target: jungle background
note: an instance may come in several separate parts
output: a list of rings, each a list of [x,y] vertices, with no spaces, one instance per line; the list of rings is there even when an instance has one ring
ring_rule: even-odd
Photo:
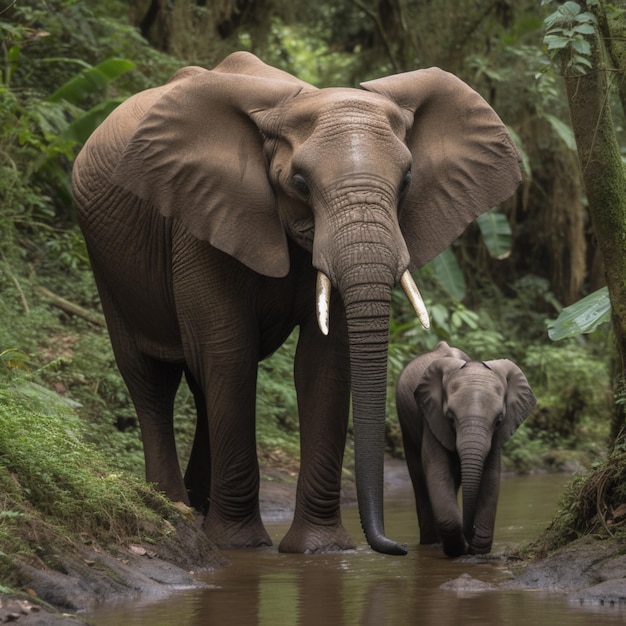
[[[431,331],[422,330],[401,293],[395,293],[390,342],[387,447],[390,455],[403,456],[393,397],[395,381],[405,363],[443,339],[480,360],[511,358],[524,370],[538,399],[538,406],[505,448],[505,471],[563,470],[591,475],[575,480],[571,490],[579,495],[598,474],[604,500],[601,518],[573,499],[562,506],[559,541],[612,525],[613,533],[623,520],[624,484],[620,468],[624,394],[622,390],[623,359],[614,290],[607,293],[605,260],[594,223],[572,120],[568,82],[586,75],[596,60],[600,44],[597,14],[623,25],[623,7],[594,2],[581,3],[520,0],[335,0],[331,2],[228,0],[3,0],[0,4],[0,487],[0,564],[6,560],[7,541],[15,542],[16,528],[35,510],[70,529],[111,530],[113,507],[102,520],[103,487],[86,492],[90,472],[109,483],[119,480],[137,496],[138,506],[146,501],[140,436],[134,411],[113,359],[84,243],[75,221],[70,190],[71,162],[90,133],[118,103],[137,91],[163,83],[183,65],[215,66],[230,52],[245,49],[317,86],[354,86],[373,77],[435,65],[456,74],[484,96],[508,126],[522,155],[523,185],[511,200],[480,218],[446,252],[415,274],[432,319]],[[295,337],[261,366],[258,387],[258,450],[262,464],[298,467],[297,405],[291,379]],[[176,429],[183,466],[196,425],[192,396],[182,388],[177,403]],[[622,179],[624,114],[617,88],[623,80],[616,59],[614,87],[607,92]],[[72,505],[72,493],[81,493],[81,506]],[[350,444],[345,473],[351,474]]]

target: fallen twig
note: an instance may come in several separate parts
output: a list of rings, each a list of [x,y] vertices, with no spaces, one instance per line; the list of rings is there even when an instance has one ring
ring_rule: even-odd
[[[44,287],[39,287],[39,292],[45,297],[51,300],[53,305],[68,313],[82,318],[97,326],[103,327],[107,326],[103,316],[78,305],[52,292]]]

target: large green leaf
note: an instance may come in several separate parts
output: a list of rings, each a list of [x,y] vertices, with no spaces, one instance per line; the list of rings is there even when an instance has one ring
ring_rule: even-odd
[[[563,309],[557,319],[548,322],[548,334],[551,340],[555,341],[578,335],[593,332],[600,324],[610,321],[611,315],[611,307],[608,290],[605,286],[573,304]]]
[[[511,254],[512,238],[511,228],[505,215],[493,209],[481,215],[476,220],[481,232],[483,240],[491,256],[496,259],[501,260],[505,259]]]
[[[116,58],[111,58],[93,67],[85,69],[80,72],[54,92],[51,96],[48,97],[48,101],[55,102],[65,101],[71,104],[79,105],[95,93],[103,91],[108,84],[123,74],[133,69],[136,65],[128,60]]]
[[[70,123],[58,136],[54,143],[67,141],[67,140],[75,142],[80,145],[84,144],[89,137],[93,132],[104,120],[125,98],[118,98],[105,101],[97,105]]]
[[[463,275],[455,256],[451,248],[447,248],[430,262],[439,281],[446,291],[455,299],[460,300],[465,296],[466,291],[466,287]]]
[[[570,150],[576,151],[577,147],[573,131],[571,127],[552,114],[544,114],[545,119],[549,122],[554,131]]]

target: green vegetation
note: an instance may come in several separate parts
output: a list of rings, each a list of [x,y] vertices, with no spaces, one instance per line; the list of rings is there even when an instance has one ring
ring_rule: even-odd
[[[156,543],[165,541],[181,514],[175,507],[141,480],[113,470],[105,457],[82,440],[84,425],[71,408],[75,404],[63,400],[55,393],[33,382],[23,375],[13,376],[4,369],[0,394],[0,489],[2,493],[0,512],[0,579],[5,586],[16,584],[15,559],[41,559],[54,569],[54,555],[61,546],[70,546],[80,536],[82,541],[106,546],[136,542]],[[5,362],[19,369],[24,355],[4,352],[2,356]]]
[[[49,527],[51,541],[74,532],[90,532],[96,537],[156,536],[153,522],[170,513],[164,502],[141,483],[143,459],[136,417],[112,357],[83,240],[74,222],[69,186],[71,162],[83,140],[114,105],[134,92],[165,81],[179,66],[192,63],[211,67],[234,49],[250,49],[267,61],[321,86],[354,83],[387,73],[435,65],[456,73],[482,93],[510,127],[521,151],[525,179],[519,195],[473,225],[446,253],[418,272],[417,281],[430,310],[434,329],[427,334],[416,322],[402,293],[395,294],[391,326],[388,440],[389,453],[402,455],[393,397],[394,382],[407,361],[444,339],[479,359],[509,357],[523,368],[538,398],[538,408],[505,448],[506,469],[518,471],[591,465],[601,459],[598,478],[577,479],[551,530],[563,541],[580,532],[595,532],[591,505],[582,486],[597,484],[615,520],[624,483],[620,448],[614,450],[615,469],[605,464],[614,404],[615,349],[605,318],[596,317],[593,333],[578,317],[574,333],[555,320],[564,308],[604,286],[602,260],[592,241],[573,135],[565,108],[565,86],[547,54],[573,50],[570,67],[583,72],[590,59],[585,42],[593,23],[588,11],[572,6],[553,17],[544,43],[543,14],[535,2],[497,3],[451,0],[434,3],[406,2],[381,16],[370,2],[296,3],[274,0],[241,12],[237,2],[224,0],[217,9],[192,0],[174,2],[175,11],[146,22],[147,1],[16,0],[0,11],[0,421],[0,482],[4,496],[0,514],[0,583],[10,582],[7,555],[37,550],[23,533],[23,519],[38,519]],[[296,464],[298,447],[296,405],[292,382],[294,337],[262,366],[259,379],[258,442],[262,462]],[[193,400],[183,388],[177,402],[177,436],[184,465],[195,423]],[[552,333],[565,338],[555,343],[547,336],[548,319]]]

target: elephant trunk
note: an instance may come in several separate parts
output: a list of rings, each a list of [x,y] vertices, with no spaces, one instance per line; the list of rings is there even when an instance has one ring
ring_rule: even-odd
[[[374,316],[371,310],[372,302],[352,302],[346,308],[350,350],[353,420],[355,447],[355,465],[357,494],[361,523],[368,542],[374,550],[389,554],[406,554],[404,547],[385,537],[383,515],[383,487],[384,465],[387,365],[389,314],[390,306],[388,302],[375,303],[379,313]]]
[[[464,433],[457,435],[457,447],[461,463],[462,500],[463,506],[463,533],[469,544],[475,536],[475,519],[485,462],[490,449],[491,440],[489,431],[481,424],[473,425],[469,433]]]
[[[389,266],[381,264],[376,266],[360,264],[352,267],[340,275],[338,287],[344,301],[348,331],[350,355],[353,422],[355,446],[355,466],[358,506],[363,529],[369,545],[376,551],[389,554],[406,554],[406,548],[385,536],[383,516],[383,493],[387,372],[391,291],[395,277]]]
[[[338,291],[344,304],[349,342],[357,498],[362,526],[369,545],[376,551],[389,554],[406,554],[406,548],[384,535],[383,504],[385,430],[389,328],[392,288],[400,282],[407,283],[402,277],[409,263],[409,255],[394,214],[390,215],[386,207],[371,201],[386,194],[363,192],[358,194],[349,189],[354,204],[345,205],[346,194],[337,194],[342,204],[336,210],[320,213],[316,220],[312,264],[329,279],[318,281],[318,322],[323,332],[328,332],[326,299],[330,290],[329,281]],[[418,294],[414,294],[413,302],[418,300]],[[427,316],[422,315],[423,320],[427,323]]]

